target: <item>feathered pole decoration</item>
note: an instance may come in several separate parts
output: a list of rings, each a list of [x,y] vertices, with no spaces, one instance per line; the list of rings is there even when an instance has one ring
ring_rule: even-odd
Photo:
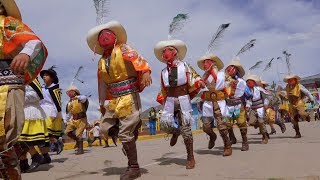
[[[207,53],[209,53],[216,47],[219,42],[219,40],[223,37],[224,33],[226,30],[230,25],[230,23],[226,23],[228,24],[221,24],[216,32],[212,37],[209,43]]]
[[[290,58],[291,54],[290,54],[285,50],[284,49],[283,53],[285,56],[285,60],[287,65],[288,71],[289,76],[292,72],[291,69],[292,71],[291,67]]]
[[[273,57],[267,64],[264,69],[263,72],[264,72],[271,68],[273,60],[275,59]]]
[[[248,69],[250,70],[250,71],[255,69],[260,68],[260,66],[263,62],[264,61],[259,61],[254,64],[256,65],[254,65]]]
[[[256,40],[257,39],[252,39],[251,41],[244,45],[236,55],[237,56],[238,56],[243,53],[249,50],[253,47],[254,47]]]
[[[80,66],[77,71],[75,75],[72,80],[71,85],[73,85],[75,80],[80,81],[78,82],[84,83],[84,81],[80,80],[78,77],[80,73],[80,72],[83,68],[83,66]]]
[[[175,16],[169,26],[169,32],[168,39],[170,39],[180,31],[181,31],[185,24],[189,18],[188,14],[179,14]]]
[[[94,5],[96,10],[96,16],[97,14],[96,20],[96,24],[99,25],[105,23],[106,18],[110,13],[110,8],[111,0],[92,0],[94,1]]]

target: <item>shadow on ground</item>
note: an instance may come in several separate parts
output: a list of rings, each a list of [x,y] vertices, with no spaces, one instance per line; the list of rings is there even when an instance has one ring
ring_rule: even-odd
[[[63,180],[73,178],[77,178],[78,177],[90,175],[94,174],[98,174],[100,172],[94,172],[83,171],[79,172],[75,174],[70,175],[59,178],[56,179],[59,180]]]
[[[103,169],[104,174],[102,175],[105,176],[120,175],[124,173],[125,172],[127,168],[125,167],[109,167],[111,168],[107,168]],[[143,174],[147,174],[148,172],[148,170],[144,168],[140,168],[141,173]]]
[[[54,159],[50,162],[55,163],[63,163],[67,160],[69,159],[67,158],[57,158],[59,159]]]
[[[37,169],[37,171],[48,171],[55,166],[51,165],[52,164],[42,164],[44,165],[40,165]]]
[[[294,139],[293,136],[274,136],[270,135],[270,140],[275,139]],[[261,137],[251,137],[247,139],[252,140],[256,140],[260,139],[261,141],[262,137],[260,134]]]
[[[159,165],[162,165],[163,166],[175,164],[177,165],[184,166],[186,165],[186,159],[184,158],[185,159],[177,158],[167,158],[161,157],[163,158],[153,159],[157,162],[159,162],[158,166]]]

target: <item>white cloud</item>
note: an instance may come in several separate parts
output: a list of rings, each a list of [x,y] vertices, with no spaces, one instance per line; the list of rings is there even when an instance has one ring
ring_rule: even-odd
[[[153,47],[159,41],[167,38],[168,26],[172,18],[179,12],[189,13],[191,18],[183,32],[179,37],[188,44],[187,60],[201,75],[202,73],[196,65],[196,61],[205,51],[210,38],[220,24],[230,22],[231,25],[216,53],[227,64],[238,50],[251,39],[257,39],[257,45],[249,52],[241,56],[241,60],[246,68],[260,60],[268,61],[273,57],[279,57],[284,48],[292,54],[293,71],[303,76],[311,75],[319,72],[320,66],[318,58],[320,54],[318,46],[320,38],[319,36],[320,12],[310,1],[276,0],[260,1],[262,0],[237,1],[238,5],[234,1],[204,0],[177,1],[167,0],[142,0],[138,1],[120,0],[111,2],[111,19],[115,19],[121,22],[127,30],[129,43],[148,60],[152,70],[153,85],[145,90],[142,94],[143,109],[156,105],[155,99],[160,86],[160,70],[166,66],[157,60],[153,53]],[[66,89],[80,64],[85,67],[85,72],[81,74],[81,78],[85,80],[85,84],[77,84],[84,94],[92,92],[89,113],[89,119],[93,120],[99,117],[98,111],[96,75],[97,61],[92,61],[93,54],[86,45],[86,32],[95,25],[95,11],[92,1],[67,1],[63,0],[49,1],[38,0],[28,1],[18,0],[24,20],[41,38],[49,49],[49,57],[45,66],[57,65],[62,88]],[[276,60],[274,66],[267,72],[262,75],[267,81],[278,80],[277,71],[277,65],[280,72],[286,72],[285,63]],[[68,101],[65,94],[64,102]]]

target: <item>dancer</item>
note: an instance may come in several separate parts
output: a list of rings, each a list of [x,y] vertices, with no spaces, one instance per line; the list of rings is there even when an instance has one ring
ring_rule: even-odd
[[[141,176],[137,155],[136,141],[138,137],[138,131],[142,123],[140,117],[141,103],[139,93],[143,91],[145,87],[149,86],[151,83],[151,70],[146,60],[137,53],[133,48],[126,44],[127,40],[127,36],[126,31],[122,25],[116,21],[110,21],[110,22],[94,27],[88,32],[87,39],[88,45],[94,53],[100,54],[103,57],[99,60],[98,71],[98,89],[100,108],[103,118],[101,126],[102,132],[104,134],[109,134],[112,136],[118,136],[123,146],[123,150],[128,159],[128,168],[121,176],[121,180],[135,179]],[[105,101],[109,99],[109,104],[105,107]],[[120,121],[120,125],[116,122]]]
[[[187,51],[187,46],[183,41],[174,39],[176,40],[165,40],[157,43],[154,49],[155,57],[161,62],[166,64],[166,66],[161,72],[161,90],[157,97],[157,101],[164,106],[163,112],[161,116],[160,122],[163,130],[169,134],[173,134],[170,143],[171,147],[175,145],[180,134],[182,135],[186,147],[187,157],[186,169],[193,169],[195,166],[195,161],[193,153],[193,138],[191,130],[191,126],[194,120],[193,120],[191,115],[192,109],[191,104],[191,100],[199,91],[199,87],[205,87],[204,83],[194,69],[190,65],[183,61]],[[187,14],[178,14],[173,20],[171,27],[175,25],[183,23],[188,18]]]
[[[63,122],[61,110],[61,90],[59,87],[59,79],[58,79],[56,71],[54,70],[55,66],[53,66],[46,70],[41,70],[40,75],[43,80],[45,84],[42,90],[44,98],[41,100],[40,104],[41,106],[44,110],[46,114],[46,123],[49,133],[50,142],[54,145],[58,155],[62,152],[62,145],[61,141],[57,140],[62,136],[62,130],[64,122]],[[51,163],[51,159],[48,153],[49,152],[49,148],[47,148],[47,152],[44,153],[43,156],[44,157],[43,164],[46,164]]]
[[[21,156],[15,152],[15,146],[23,128],[25,119],[24,116],[24,106],[25,100],[24,95],[25,85],[33,81],[40,72],[47,57],[47,50],[40,40],[32,31],[28,26],[21,21],[21,15],[19,9],[14,0],[1,0],[0,7],[1,38],[0,39],[1,44],[0,55],[0,139],[0,166],[2,167],[0,171],[0,178],[9,179],[20,180],[21,178],[18,156]]]
[[[247,124],[246,120],[247,118],[247,114],[245,110],[246,103],[246,98],[251,96],[251,92],[249,91],[245,81],[242,79],[245,74],[245,71],[240,61],[239,55],[245,52],[254,46],[255,40],[251,40],[250,42],[243,46],[237,54],[231,61],[228,65],[225,70],[226,75],[227,75],[226,79],[226,83],[228,94],[226,101],[227,109],[227,119],[228,117],[227,123],[229,134],[230,139],[232,144],[236,144],[237,140],[234,134],[233,127],[235,121],[237,122],[237,126],[239,127],[242,138],[242,144],[241,151],[249,151],[249,146],[247,136]]]
[[[208,47],[207,54],[201,57],[198,61],[198,67],[205,71],[202,79],[205,83],[206,87],[203,91],[201,97],[204,101],[202,105],[202,114],[203,130],[210,138],[208,146],[208,149],[212,149],[215,145],[215,141],[217,137],[212,128],[213,123],[214,119],[216,120],[218,129],[223,140],[224,144],[224,151],[223,156],[230,156],[232,153],[230,138],[228,136],[228,129],[226,123],[226,117],[227,111],[225,98],[227,97],[227,92],[225,86],[225,73],[220,71],[224,65],[220,58],[212,53],[215,42],[217,39],[221,39],[223,33],[230,24],[222,24],[218,29]]]
[[[289,103],[289,110],[291,118],[291,121],[293,125],[294,131],[295,129],[296,134],[293,138],[301,138],[301,135],[299,125],[299,118],[309,122],[310,120],[310,116],[306,111],[304,99],[305,98],[309,99],[314,105],[315,101],[315,100],[311,93],[304,86],[299,83],[300,78],[298,75],[290,74],[284,78],[284,82],[288,83],[287,84],[286,87],[286,91]]]
[[[269,138],[268,133],[266,129],[265,122],[265,112],[269,105],[268,92],[259,86],[260,82],[260,78],[257,75],[249,74],[246,81],[247,82],[247,86],[249,87],[252,94],[252,97],[247,101],[246,108],[250,113],[253,113],[253,118],[250,119],[249,124],[253,125],[257,124],[262,135],[262,144],[267,144]]]
[[[83,148],[83,140],[82,138],[83,132],[87,125],[87,117],[86,112],[88,108],[89,104],[88,97],[84,95],[81,95],[79,90],[76,86],[71,85],[66,92],[70,99],[66,107],[67,119],[69,122],[66,128],[65,133],[67,135],[76,142],[76,144],[77,150],[76,155],[82,154],[84,153]],[[74,135],[73,131],[77,131]]]

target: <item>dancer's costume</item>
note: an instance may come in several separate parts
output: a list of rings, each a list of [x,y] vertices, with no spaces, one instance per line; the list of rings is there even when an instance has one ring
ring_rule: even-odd
[[[227,93],[225,85],[225,76],[224,72],[218,71],[223,68],[224,65],[220,58],[215,55],[211,54],[207,54],[198,60],[198,65],[200,69],[205,70],[202,80],[206,83],[206,87],[203,91],[201,97],[204,100],[202,106],[202,111],[203,131],[210,136],[210,140],[208,146],[209,149],[212,149],[214,147],[216,138],[217,138],[216,134],[213,132],[212,127],[213,121],[216,120],[218,129],[223,140],[224,144],[224,156],[228,156],[232,154],[231,142],[228,136],[228,130],[227,125],[225,120],[227,114],[227,110],[225,98],[227,97]],[[210,60],[214,62],[213,66],[208,69],[204,69],[203,62],[204,64],[204,60]]]
[[[246,107],[250,109],[250,113],[253,113],[253,117],[250,120],[248,124],[253,125],[257,124],[262,135],[262,143],[267,145],[268,141],[268,135],[265,124],[265,113],[266,109],[265,107],[269,106],[268,92],[259,86],[260,82],[260,78],[256,75],[250,74],[247,77],[247,82],[248,80],[252,80],[257,84],[252,88],[250,88],[251,94],[252,92],[252,96],[247,102]]]
[[[240,62],[240,58],[237,56],[231,60],[227,67],[235,67],[237,71],[236,75],[232,77],[227,74],[226,83],[228,95],[226,100],[227,110],[227,123],[229,134],[230,139],[232,144],[236,144],[237,140],[234,133],[233,128],[234,122],[236,121],[238,127],[239,127],[242,138],[242,146],[241,151],[249,151],[249,146],[247,136],[247,124],[246,120],[247,118],[247,114],[245,110],[246,101],[246,97],[250,97],[251,95],[250,90],[249,92],[245,81],[242,79],[245,74],[245,71],[243,67]]]
[[[182,61],[185,57],[187,50],[186,44],[180,40],[172,40],[171,37],[172,33],[177,31],[176,26],[181,28],[188,17],[187,14],[178,14],[173,20],[169,27],[169,40],[160,41],[155,45],[154,51],[156,58],[167,65],[161,72],[161,89],[157,97],[157,101],[164,106],[164,108],[160,119],[161,129],[172,136],[170,143],[171,147],[175,145],[180,134],[182,135],[187,151],[187,159],[186,168],[191,169],[195,167],[195,162],[193,154],[193,138],[191,128],[194,121],[191,115],[192,111],[191,100],[199,91],[197,84],[201,82],[201,78],[191,66],[185,62]],[[172,62],[167,62],[163,57],[163,51],[168,47],[174,48],[177,52]]]
[[[227,108],[227,123],[229,134],[230,139],[232,144],[236,144],[237,142],[233,129],[234,122],[236,121],[238,127],[239,127],[242,138],[242,146],[241,151],[249,151],[249,146],[247,136],[247,124],[246,120],[247,118],[247,114],[245,109],[247,97],[251,97],[251,93],[248,88],[245,81],[243,79],[244,74],[245,76],[245,71],[240,61],[240,55],[254,47],[255,43],[255,38],[244,45],[234,57],[228,65],[225,71],[227,75],[226,78],[226,84],[228,95],[226,100]],[[235,69],[235,74],[229,75],[227,71],[230,68]]]
[[[84,95],[81,95],[79,89],[73,85],[68,88],[66,92],[73,91],[77,94],[76,95],[74,99],[70,99],[66,107],[66,111],[68,124],[66,128],[65,133],[66,134],[71,138],[76,141],[76,145],[78,149],[76,154],[82,154],[84,153],[83,148],[83,140],[82,136],[85,129],[87,125],[87,117],[86,112],[88,108],[89,104],[88,97]],[[72,132],[75,131],[75,134]]]
[[[181,134],[184,140],[186,147],[187,153],[187,168],[194,168],[193,143],[193,138],[191,128],[191,126],[194,121],[191,115],[192,112],[191,101],[194,97],[199,91],[196,84],[198,84],[201,80],[200,76],[196,72],[190,65],[182,61],[186,55],[187,49],[186,44],[180,40],[167,40],[165,41],[161,41],[156,45],[154,49],[156,57],[162,62],[165,63],[167,62],[162,58],[162,54],[163,50],[167,47],[174,47],[178,52],[178,58],[170,65],[169,65],[161,71],[161,91],[157,97],[157,101],[164,106],[160,121],[162,129],[169,134],[173,134],[170,144],[172,147],[176,144],[178,136]],[[188,165],[191,163],[191,166]]]
[[[61,108],[61,99],[62,93],[58,83],[59,83],[59,79],[58,79],[56,71],[52,67],[46,70],[42,70],[40,73],[40,77],[41,75],[42,79],[45,74],[49,74],[53,79],[53,83],[52,84],[48,86],[44,86],[42,89],[43,95],[43,99],[41,100],[41,104],[40,104],[46,114],[46,124],[49,132],[49,136],[57,139],[62,136],[63,122]]]
[[[280,117],[279,119],[278,112],[280,100],[280,99],[277,94],[277,93],[270,91],[272,90],[268,90],[264,87],[270,86],[269,85],[266,81],[262,80],[261,81],[262,88],[264,88],[268,93],[269,104],[267,109],[266,110],[266,122],[270,124],[271,130],[270,134],[275,134],[276,132],[276,131],[273,125],[276,124],[281,128],[282,133],[284,133],[286,131],[286,127],[284,123]]]
[[[93,28],[88,32],[87,38],[87,42],[92,51],[103,56],[99,59],[98,70],[98,89],[100,106],[104,106],[105,100],[110,101],[106,107],[106,111],[101,124],[102,133],[112,136],[119,136],[120,141],[122,142],[124,151],[128,159],[128,168],[125,174],[121,175],[121,179],[126,179],[132,176],[136,177],[140,176],[140,172],[137,157],[136,141],[138,137],[138,131],[141,126],[140,112],[141,108],[141,103],[139,93],[143,91],[141,84],[142,77],[144,73],[151,73],[151,70],[146,60],[137,53],[133,48],[126,44],[127,40],[127,35],[123,26],[118,21],[113,21],[100,25]],[[103,30],[111,30],[115,35],[117,40],[110,56],[104,56],[105,52],[103,48],[99,46],[98,39],[98,35]],[[120,121],[120,128],[118,121]]]
[[[25,99],[24,114],[25,112],[25,121],[23,129],[21,134],[19,138],[19,142],[20,141],[26,142],[29,146],[37,146],[42,147],[49,142],[49,136],[45,121],[46,117],[46,115],[44,111],[41,107],[39,102],[43,99],[42,90],[40,83],[37,78],[35,80],[28,85],[26,86]]]
[[[300,78],[298,75],[290,74],[291,75],[287,75],[284,79],[284,82],[288,83],[286,86],[286,90],[289,103],[289,111],[291,118],[292,123],[294,128],[296,132],[296,134],[295,138],[301,138],[301,135],[298,122],[299,122],[299,118],[300,118],[306,121],[310,121],[310,116],[306,111],[305,103],[304,99],[306,98],[310,100],[310,101],[314,103],[315,99],[310,92],[304,86],[299,83]],[[294,85],[290,85],[288,82],[289,79],[296,79],[297,83]]]
[[[230,24],[221,24],[211,40],[208,47],[207,52],[204,56],[200,57],[197,63],[199,68],[205,72],[202,78],[206,86],[201,93],[201,99],[204,101],[200,104],[201,106],[202,114],[203,130],[210,138],[208,146],[208,149],[212,149],[215,145],[215,141],[217,137],[212,128],[215,119],[219,131],[222,137],[224,144],[224,156],[230,156],[232,153],[231,144],[230,140],[228,136],[228,130],[226,122],[227,108],[225,99],[228,95],[225,85],[225,73],[220,71],[224,65],[220,58],[212,53],[215,47],[216,41],[221,38],[226,30]],[[205,67],[204,63],[207,61],[211,62],[213,64],[209,67]]]
[[[291,122],[290,116],[289,113],[289,103],[286,91],[281,91],[277,93],[277,94],[279,98],[280,99],[278,112],[280,113],[280,118],[283,120],[281,121],[287,122]]]
[[[24,104],[25,100],[24,96],[25,90],[24,86],[35,79],[43,66],[47,56],[47,52],[45,47],[37,36],[33,33],[31,29],[21,21],[21,14],[14,0],[1,0],[1,4],[0,6],[6,13],[6,15],[0,15],[0,65],[0,152],[0,167],[0,177],[7,179],[21,179],[18,159],[15,151],[13,147],[16,143],[21,133],[24,123]],[[27,54],[30,58],[29,64],[24,74],[16,74],[11,70],[10,65],[13,60],[18,54]]]

